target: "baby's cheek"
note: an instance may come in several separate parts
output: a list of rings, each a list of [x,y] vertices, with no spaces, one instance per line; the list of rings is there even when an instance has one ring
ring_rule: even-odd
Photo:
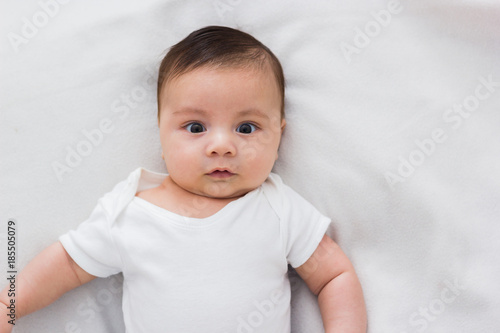
[[[264,144],[255,140],[251,142],[247,142],[240,147],[240,153],[243,157],[246,163],[260,163],[264,160],[267,153],[268,147]]]
[[[254,144],[245,144],[240,148],[240,152],[243,157],[245,161],[245,162],[250,163],[254,162],[254,160],[258,158],[259,152],[260,149]]]
[[[170,145],[165,152],[167,168],[172,169],[181,169],[186,168],[194,164],[194,158],[195,154],[190,150],[192,150],[189,146],[175,145]]]
[[[278,144],[279,140],[279,136],[278,136],[270,130],[265,130],[259,132],[256,136],[247,142],[246,141],[246,146],[244,150],[248,155],[268,155],[268,153],[272,152],[277,149]]]

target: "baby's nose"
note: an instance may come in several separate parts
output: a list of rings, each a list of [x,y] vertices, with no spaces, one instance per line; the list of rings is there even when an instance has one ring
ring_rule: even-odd
[[[207,156],[234,156],[236,153],[236,146],[233,138],[231,134],[220,131],[221,132],[215,132],[210,135],[210,141],[207,147]]]

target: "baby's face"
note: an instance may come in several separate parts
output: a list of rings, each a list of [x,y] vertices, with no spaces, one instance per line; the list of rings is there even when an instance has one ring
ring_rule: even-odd
[[[198,195],[214,198],[237,198],[260,186],[268,176],[277,158],[277,152],[285,122],[280,116],[281,100],[279,90],[271,70],[267,70],[231,68],[217,69],[202,67],[186,73],[170,81],[164,86],[161,95],[160,126],[160,137],[165,161],[171,180],[185,190]]]

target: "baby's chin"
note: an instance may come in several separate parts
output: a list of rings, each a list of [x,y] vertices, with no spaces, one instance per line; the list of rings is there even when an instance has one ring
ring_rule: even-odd
[[[261,184],[257,180],[248,182],[249,181],[243,181],[239,175],[235,175],[229,179],[213,180],[207,181],[204,177],[200,182],[184,181],[186,179],[176,179],[170,175],[171,180],[179,187],[191,194],[200,197],[200,199],[204,198],[218,200],[235,200],[258,188]]]
[[[200,196],[201,196],[212,199],[227,200],[235,200],[242,197],[253,190],[254,188],[250,189],[239,189],[231,191],[217,191],[191,192]]]
[[[240,198],[257,188],[259,186],[238,187],[230,183],[221,182],[211,184],[202,188],[197,188],[185,189],[192,193],[199,196],[211,199],[226,200],[234,200]]]

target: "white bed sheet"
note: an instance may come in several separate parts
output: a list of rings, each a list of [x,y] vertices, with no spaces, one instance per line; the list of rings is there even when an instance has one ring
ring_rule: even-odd
[[[437,332],[500,332],[499,242],[500,232],[500,2],[491,0],[463,1],[245,1],[240,0],[194,1],[84,1],[42,0],[26,2],[5,2],[1,3],[0,123],[1,211],[0,268],[7,274],[6,243],[7,222],[13,218],[17,224],[18,251],[15,265],[21,269],[40,251],[87,217],[99,197],[139,165],[163,172],[156,120],[155,98],[156,68],[166,49],[195,29],[214,24],[240,28],[256,36],[273,50],[282,62],[287,80],[286,112],[288,122],[275,170],[290,185],[334,220],[329,232],[350,257],[361,279],[367,303],[370,333]],[[96,280],[69,293],[49,307],[19,320],[14,332],[122,332],[120,275],[108,279]],[[293,333],[323,331],[316,299],[293,273],[292,329]]]

